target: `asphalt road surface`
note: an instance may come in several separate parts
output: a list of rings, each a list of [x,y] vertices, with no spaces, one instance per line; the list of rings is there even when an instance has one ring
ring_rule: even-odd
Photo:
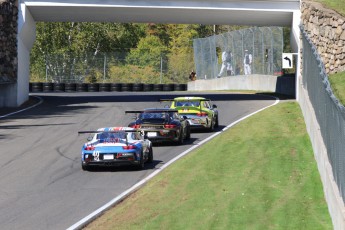
[[[66,229],[108,202],[129,188],[177,155],[212,134],[208,132],[202,132],[192,133],[190,140],[181,146],[173,145],[155,145],[153,149],[154,155],[154,162],[146,165],[145,170],[137,171],[127,167],[108,169],[99,169],[92,171],[82,171],[80,160],[81,147],[86,140],[87,135],[78,135],[77,131],[88,130],[94,130],[100,127],[115,126],[127,126],[132,119],[132,115],[125,114],[124,110],[138,110],[151,107],[163,107],[164,103],[157,102],[161,98],[172,98],[176,96],[203,96],[210,99],[218,106],[220,130],[229,124],[259,109],[274,103],[274,98],[262,95],[236,94],[221,93],[159,92],[148,93],[144,92],[133,93],[116,92],[94,93],[47,93],[35,94],[43,99],[43,103],[35,108],[0,119],[0,185],[0,229]]]

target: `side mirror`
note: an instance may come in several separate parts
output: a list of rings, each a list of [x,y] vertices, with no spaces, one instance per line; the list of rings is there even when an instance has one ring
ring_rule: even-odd
[[[189,118],[185,115],[184,115],[181,117],[185,120],[187,120]]]
[[[212,106],[213,108],[217,108],[217,105],[213,104]]]

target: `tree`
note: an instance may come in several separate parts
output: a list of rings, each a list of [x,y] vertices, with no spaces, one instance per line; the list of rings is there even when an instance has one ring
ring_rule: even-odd
[[[141,37],[145,35],[145,26],[141,24],[137,24],[127,23],[123,24],[115,23],[77,23],[73,22],[53,23],[48,23],[38,22],[36,26],[37,35],[36,40],[31,52],[31,76],[37,76],[41,77],[46,74],[47,69],[50,76],[55,76],[74,77],[77,75],[89,75],[91,65],[96,65],[103,66],[103,54],[100,59],[97,55],[102,52],[113,52],[119,50],[124,50],[130,47],[136,46]]]
[[[167,49],[158,37],[153,35],[149,35],[141,39],[138,44],[137,48],[131,50],[131,51],[127,58],[128,62],[135,65],[144,66],[149,66],[153,67],[156,71],[160,71],[161,65],[161,61],[162,55],[164,55],[167,51]]]
[[[182,24],[180,25],[169,25],[169,33],[171,40],[169,46],[170,46],[169,53],[169,76],[172,82],[177,82],[181,83],[187,81],[189,73],[195,68],[193,57],[194,56],[193,49],[193,38],[197,38],[199,36],[198,31],[199,25],[192,25]]]

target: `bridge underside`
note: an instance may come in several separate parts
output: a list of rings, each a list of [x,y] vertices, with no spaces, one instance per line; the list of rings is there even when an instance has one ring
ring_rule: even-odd
[[[129,22],[148,23],[148,22],[181,24],[232,25],[275,26],[291,26],[293,15],[293,10],[299,10],[299,2],[295,0],[285,1],[204,1],[197,0],[181,1],[172,1],[155,1],[55,1],[44,2],[28,1],[24,1],[35,21],[53,21],[114,22]]]
[[[35,40],[35,21],[56,22],[114,22],[123,23],[127,22],[144,23],[191,24],[220,25],[240,25],[263,26],[288,26],[292,28],[291,46],[294,52],[298,52],[299,40],[300,6],[300,0],[217,0],[213,1],[207,0],[153,0],[149,1],[135,0],[54,0],[50,1],[28,0],[19,0],[18,31],[18,70],[17,81],[14,85],[2,86],[0,93],[0,107],[7,106],[15,107],[20,105],[28,99],[29,89],[29,69],[30,51]]]

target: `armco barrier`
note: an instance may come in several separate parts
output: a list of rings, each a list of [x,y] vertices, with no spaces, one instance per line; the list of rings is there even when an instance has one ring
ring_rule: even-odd
[[[157,91],[187,91],[187,84],[154,84],[132,83],[56,83],[44,82],[46,83],[38,82],[29,82],[29,91],[32,92],[127,92],[133,91],[137,92],[146,91],[144,92]]]

